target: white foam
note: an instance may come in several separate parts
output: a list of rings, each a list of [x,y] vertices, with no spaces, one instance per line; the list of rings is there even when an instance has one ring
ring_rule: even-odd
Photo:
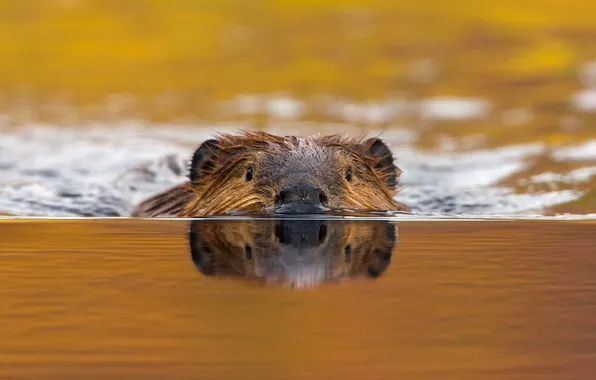
[[[408,147],[395,147],[394,151],[397,158],[397,163],[404,172],[402,176],[403,183],[407,185],[419,185],[450,186],[462,188],[494,185],[508,177],[525,169],[527,157],[542,153],[545,147],[541,144],[521,144],[523,145],[507,146],[491,150],[487,149],[461,153],[451,152],[440,153],[419,151]]]
[[[414,192],[402,191],[399,200],[409,205],[413,205],[416,211],[433,213],[438,212],[453,214],[476,215],[511,215],[532,212],[540,212],[545,208],[579,199],[586,193],[581,191],[567,190],[522,194],[516,193],[512,188],[498,187],[473,187],[465,189],[457,187],[420,186]]]
[[[538,175],[532,176],[530,180],[533,183],[545,183],[560,182],[574,184],[578,183],[582,183],[590,181],[593,176],[596,176],[596,166],[586,167],[576,169],[568,173],[562,173],[564,174],[549,172],[542,173]]]
[[[0,210],[18,215],[82,216],[128,215],[135,204],[148,196],[185,180],[187,162],[194,148],[202,141],[221,131],[229,132],[240,129],[241,125],[188,126],[184,125],[148,126],[138,122],[128,122],[113,126],[93,125],[74,127],[56,127],[48,125],[32,125],[28,128],[0,131]],[[402,183],[407,188],[399,194],[398,198],[418,211],[481,215],[527,212],[570,201],[582,196],[581,192],[566,190],[532,194],[517,194],[511,189],[497,187],[502,180],[524,170],[528,157],[545,152],[542,144],[528,144],[460,153],[452,152],[426,152],[413,149],[410,143],[418,137],[417,133],[400,130],[388,130],[381,135],[392,146],[399,167],[403,170]],[[575,178],[588,176],[583,171],[571,175]],[[287,130],[270,131],[274,133],[295,133]],[[141,166],[145,170],[132,170]]]
[[[596,111],[596,89],[587,89],[578,92],[572,96],[572,101],[573,105],[580,111],[589,112]]]
[[[484,99],[448,97],[436,97],[423,100],[421,104],[421,115],[423,119],[432,120],[451,120],[474,119],[486,117],[490,110],[490,103]]]
[[[404,111],[407,106],[406,104],[398,101],[391,102],[366,103],[364,104],[361,103],[351,102],[336,104],[334,108],[336,113],[340,115],[344,120],[352,122],[361,122],[371,124],[376,124],[385,122],[394,119],[399,113]]]
[[[570,160],[596,160],[596,139],[584,142],[578,145],[567,146],[561,147],[557,149],[553,152],[553,157],[557,160],[561,161]]]
[[[486,149],[467,152],[452,153],[444,154],[446,153],[423,152],[409,148],[396,151],[398,157],[406,155],[411,156],[419,156],[424,163],[428,165],[438,166],[442,165],[457,166],[472,165],[476,166],[489,165],[493,165],[507,161],[519,161],[531,156],[540,154],[545,151],[545,145],[540,143],[534,143],[530,144],[524,144],[505,146],[494,149]]]
[[[449,97],[431,97],[420,100],[407,100],[397,97],[381,100],[364,102],[349,98],[332,96],[321,96],[313,98],[313,102],[308,103],[286,94],[244,94],[219,104],[226,113],[244,115],[251,115],[264,113],[275,119],[284,120],[297,120],[305,115],[307,107],[315,104],[327,116],[336,117],[348,122],[359,122],[371,124],[383,123],[395,119],[398,115],[411,114],[418,114],[423,120],[457,120],[476,119],[486,117],[491,109],[491,103],[485,99],[475,98]]]
[[[269,114],[277,118],[290,120],[297,119],[304,114],[304,106],[303,102],[297,100],[287,96],[273,98],[268,100],[266,104],[266,108]]]

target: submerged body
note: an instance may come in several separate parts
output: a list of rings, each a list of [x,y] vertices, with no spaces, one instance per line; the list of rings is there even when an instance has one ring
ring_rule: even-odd
[[[232,212],[299,213],[319,213],[324,211],[341,209],[387,211],[406,211],[406,207],[393,199],[396,193],[401,170],[394,165],[392,153],[382,140],[375,138],[362,141],[336,135],[302,137],[273,135],[262,132],[246,132],[240,135],[222,135],[215,139],[205,141],[194,153],[189,170],[189,181],[169,189],[146,200],[136,207],[132,215],[140,217],[194,217],[225,214]]]

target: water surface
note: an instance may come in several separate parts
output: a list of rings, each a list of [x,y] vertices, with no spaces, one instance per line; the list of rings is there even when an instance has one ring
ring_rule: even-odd
[[[235,132],[234,128],[215,128],[211,126],[151,126],[125,122],[119,128],[101,125],[88,129],[32,125],[24,128],[0,131],[0,213],[28,216],[73,217],[129,216],[135,205],[156,193],[187,180],[189,158],[201,142],[221,132]],[[596,162],[592,156],[590,142],[553,149],[546,144],[538,143],[504,146],[492,149],[476,149],[465,151],[431,151],[418,149],[408,138],[408,130],[391,129],[383,132],[370,131],[369,136],[380,135],[392,150],[398,166],[403,170],[397,200],[406,204],[418,213],[485,216],[552,213],[552,208],[557,206],[556,213],[590,214],[596,212],[592,202],[596,180]],[[331,125],[318,125],[313,128],[301,124],[298,129],[274,128],[268,131],[282,135],[291,134],[338,133],[338,127]],[[350,135],[357,136],[363,131],[353,131]],[[577,203],[573,208],[565,206],[571,202]]]
[[[452,221],[448,222],[390,221],[315,221],[310,224],[273,221],[194,221],[145,220],[0,220],[0,306],[0,378],[55,379],[106,378],[140,379],[239,378],[271,379],[338,378],[363,379],[591,379],[596,371],[596,266],[595,244],[596,226],[593,221]],[[214,260],[218,246],[228,260]],[[197,246],[206,255],[196,260]],[[364,260],[362,252],[377,253]],[[350,254],[346,256],[346,243],[351,244]]]

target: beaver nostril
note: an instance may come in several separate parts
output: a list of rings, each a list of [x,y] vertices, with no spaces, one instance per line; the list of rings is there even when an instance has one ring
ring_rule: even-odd
[[[280,204],[285,204],[288,199],[289,192],[286,190],[281,190],[277,197],[277,203]]]
[[[302,184],[282,189],[274,198],[275,206],[294,205],[292,206],[309,204],[315,206],[326,206],[328,201],[327,197],[320,188]]]

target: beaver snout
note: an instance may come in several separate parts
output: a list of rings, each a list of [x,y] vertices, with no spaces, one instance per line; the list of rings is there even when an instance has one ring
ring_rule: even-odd
[[[319,188],[304,184],[298,184],[284,189],[280,191],[275,200],[277,208],[275,213],[288,214],[303,214],[320,213],[326,210],[327,200],[326,194]]]

